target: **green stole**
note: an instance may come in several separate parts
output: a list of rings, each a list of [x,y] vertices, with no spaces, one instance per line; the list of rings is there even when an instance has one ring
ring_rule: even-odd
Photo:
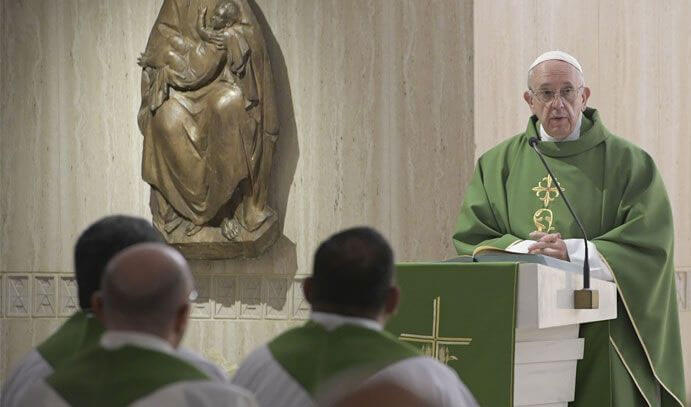
[[[82,352],[47,378],[47,383],[66,401],[72,406],[96,406],[113,407],[126,406],[152,393],[165,386],[182,381],[197,381],[210,380],[207,376],[192,365],[180,359],[165,353],[133,346],[125,346],[112,350],[108,350],[96,345],[89,350]]]
[[[372,374],[387,366],[402,360],[421,355],[411,346],[401,342],[387,332],[374,330],[350,324],[344,324],[332,330],[328,330],[316,322],[310,321],[301,327],[292,329],[280,335],[268,344],[269,351],[275,359],[309,394],[314,395],[320,385],[342,373],[350,371],[356,371],[361,374]]]
[[[50,366],[54,369],[81,350],[97,344],[103,332],[103,328],[100,322],[90,313],[83,311],[78,311],[73,315],[52,335],[37,347],[37,351]]]
[[[611,134],[604,126],[596,109],[585,109],[579,140],[556,143],[542,142],[539,146],[585,226],[589,236],[612,270],[619,292],[618,316],[615,320],[581,325],[581,336],[585,338],[584,358],[578,365],[575,406],[626,406],[644,403],[642,396],[653,406],[683,406],[685,391],[673,262],[673,226],[671,209],[662,180],[651,157],[641,149]],[[459,254],[471,254],[476,246],[505,248],[515,241],[529,238],[528,234],[540,227],[551,232],[560,232],[563,238],[582,238],[581,233],[527,140],[539,135],[539,122],[534,115],[529,121],[526,131],[498,145],[480,158],[462,205],[453,240]]]

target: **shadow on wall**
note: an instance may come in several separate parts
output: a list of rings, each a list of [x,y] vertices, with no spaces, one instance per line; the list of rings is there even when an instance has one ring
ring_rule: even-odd
[[[216,261],[200,260],[189,261],[196,278],[199,297],[193,304],[192,317],[256,319],[268,318],[293,319],[302,301],[301,292],[296,294],[299,284],[293,281],[297,271],[296,244],[283,235],[277,240],[275,244],[257,259],[236,259]],[[277,210],[281,229],[284,225],[290,191],[299,158],[299,150],[290,83],[284,57],[277,40],[261,10],[254,0],[248,0],[262,30],[271,62],[280,124],[280,129],[273,160],[269,193],[269,205]]]

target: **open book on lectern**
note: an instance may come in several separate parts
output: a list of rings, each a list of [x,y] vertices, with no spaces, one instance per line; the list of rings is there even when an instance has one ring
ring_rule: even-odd
[[[443,262],[460,262],[464,263],[471,262],[485,263],[490,262],[535,263],[566,271],[578,273],[582,273],[582,264],[574,263],[539,254],[519,253],[513,251],[500,249],[488,246],[481,246],[475,249],[472,256],[467,255],[446,260]]]

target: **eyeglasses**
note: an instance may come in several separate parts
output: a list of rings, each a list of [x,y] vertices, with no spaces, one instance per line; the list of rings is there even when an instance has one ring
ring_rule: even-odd
[[[569,87],[562,88],[558,92],[551,90],[541,90],[535,91],[531,89],[530,90],[541,103],[547,104],[551,103],[555,98],[558,94],[561,98],[570,103],[572,103],[575,101],[578,94],[583,87],[582,85],[577,88]]]

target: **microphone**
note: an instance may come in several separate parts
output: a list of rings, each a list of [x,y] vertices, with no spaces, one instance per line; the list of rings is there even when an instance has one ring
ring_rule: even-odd
[[[534,150],[550,176],[554,180],[556,188],[563,199],[568,209],[583,235],[583,239],[585,246],[585,257],[583,265],[583,290],[574,290],[574,307],[577,309],[597,309],[599,305],[598,291],[594,290],[590,290],[590,275],[587,233],[580,219],[576,214],[560,185],[557,179],[549,167],[542,153],[537,146],[540,141],[536,136],[529,139],[529,144]]]

